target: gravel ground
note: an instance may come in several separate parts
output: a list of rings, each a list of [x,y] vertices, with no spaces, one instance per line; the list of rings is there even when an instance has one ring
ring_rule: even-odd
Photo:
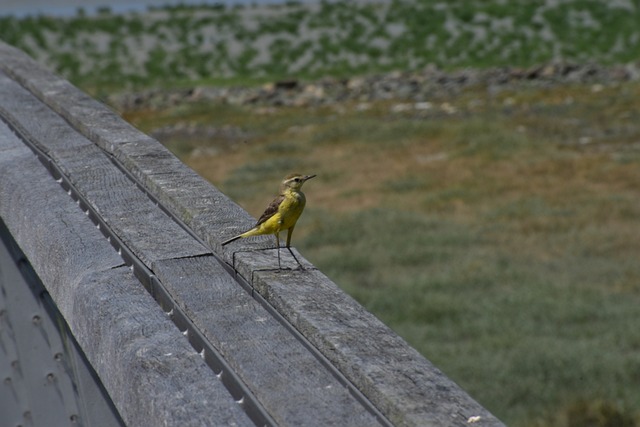
[[[288,106],[302,107],[328,105],[344,102],[354,102],[364,109],[368,103],[383,100],[392,100],[400,103],[395,106],[398,113],[403,109],[430,110],[433,106],[430,101],[445,98],[471,87],[483,87],[492,92],[519,86],[553,86],[569,84],[587,84],[598,85],[640,80],[640,62],[611,66],[603,66],[595,64],[553,63],[525,68],[506,67],[486,69],[465,69],[453,72],[446,72],[432,65],[418,72],[395,72],[339,79],[327,78],[306,82],[293,79],[278,81],[258,87],[230,87],[196,86],[184,89],[154,89],[142,91],[127,91],[107,96],[105,101],[121,112],[145,109],[160,109],[191,102],[206,102],[236,105],[249,105],[275,107]]]

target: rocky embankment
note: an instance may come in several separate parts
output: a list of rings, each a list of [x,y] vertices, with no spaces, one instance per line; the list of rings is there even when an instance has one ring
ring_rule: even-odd
[[[432,66],[416,72],[398,72],[341,79],[325,78],[307,83],[296,79],[284,80],[266,84],[260,87],[213,87],[201,86],[184,89],[154,89],[138,92],[128,92],[111,95],[105,100],[119,111],[132,111],[144,109],[161,109],[187,102],[206,102],[239,105],[306,107],[336,104],[342,102],[372,102],[380,100],[392,100],[427,103],[431,99],[449,96],[471,87],[486,87],[489,91],[523,85],[552,86],[566,84],[607,84],[640,80],[640,63],[609,66],[590,64],[553,63],[527,68],[512,68],[506,67],[481,70],[467,69],[451,72],[447,72]]]

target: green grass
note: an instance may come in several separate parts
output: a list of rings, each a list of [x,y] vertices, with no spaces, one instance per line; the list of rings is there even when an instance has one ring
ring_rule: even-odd
[[[308,207],[297,228],[293,243],[327,275],[395,330],[508,425],[519,427],[637,425],[640,414],[640,323],[640,211],[638,186],[640,171],[638,105],[640,85],[631,83],[594,89],[590,86],[573,85],[505,91],[497,97],[478,87],[446,99],[458,112],[452,115],[433,110],[422,115],[390,113],[394,102],[378,102],[365,112],[345,103],[339,115],[330,107],[299,109],[283,108],[266,112],[251,108],[196,105],[151,114],[135,112],[127,117],[144,130],[165,122],[194,122],[213,126],[234,125],[251,135],[244,144],[210,156],[183,156],[186,162],[257,216],[271,199],[280,176],[294,170],[319,174],[306,188]],[[472,115],[468,108],[470,98],[482,101]],[[588,144],[579,140],[590,134]]]
[[[541,1],[457,0],[446,2],[431,0],[391,0],[378,2],[318,2],[313,8],[295,3],[271,7],[267,13],[256,13],[256,8],[213,6],[155,8],[154,15],[103,13],[93,17],[79,12],[75,17],[62,19],[40,16],[19,19],[8,17],[0,18],[0,38],[28,52],[83,88],[94,90],[98,87],[173,85],[184,81],[241,79],[245,83],[291,77],[310,79],[327,75],[344,76],[393,70],[419,69],[433,63],[447,70],[466,67],[518,66],[523,67],[555,60],[608,63],[635,61],[640,55],[640,5],[637,1],[621,2],[604,2],[597,0],[572,0],[552,3]]]
[[[640,271],[635,257],[608,251],[600,247],[613,237],[612,228],[559,232],[549,230],[533,236],[508,231],[508,227],[477,221],[462,223],[443,216],[376,208],[334,218],[330,212],[320,211],[311,215],[312,229],[299,244],[305,254],[368,308],[379,316],[480,401],[511,425],[527,425],[526,420],[535,420],[549,411],[582,399],[608,399],[614,402],[624,402],[630,411],[640,398],[636,385],[640,372],[640,357],[636,354],[640,343],[640,333],[624,323],[638,317]],[[525,198],[522,216],[532,219],[556,214],[551,207],[540,206],[538,200]],[[514,241],[504,243],[510,235]],[[552,256],[546,252],[559,251]]]

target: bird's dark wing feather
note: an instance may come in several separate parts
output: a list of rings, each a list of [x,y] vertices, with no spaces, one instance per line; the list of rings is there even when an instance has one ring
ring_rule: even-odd
[[[256,224],[258,226],[266,221],[270,218],[277,213],[279,205],[281,204],[284,199],[284,195],[280,195],[272,201],[261,216]]]

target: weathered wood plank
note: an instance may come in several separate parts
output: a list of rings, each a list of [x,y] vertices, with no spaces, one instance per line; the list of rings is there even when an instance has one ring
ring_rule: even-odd
[[[55,161],[62,171],[102,217],[120,239],[148,266],[153,260],[174,257],[192,256],[207,253],[210,251],[197,242],[175,222],[150,201],[146,195],[113,163],[101,149],[71,128],[65,120],[20,86],[5,76],[0,75],[0,106],[11,119],[12,123],[20,128],[34,142]]]
[[[52,73],[38,64],[23,52],[0,41],[0,69],[10,77],[25,87],[37,97],[45,102],[51,109],[65,117],[70,123],[84,135],[107,151],[112,152],[117,144],[134,141],[139,138],[150,139],[128,123],[120,119],[116,113],[101,103],[88,96],[64,79]]]
[[[329,425],[352,426],[370,426],[378,424],[376,420],[320,362],[280,323],[263,307],[235,283],[213,256],[159,261],[154,263],[153,271],[190,319],[223,356],[278,424],[293,426],[325,426]]]
[[[265,270],[266,261],[262,253],[236,253],[236,267],[242,275],[252,281],[253,287],[314,345],[384,413],[397,425],[418,426],[464,426],[471,417],[481,417],[474,425],[485,426],[502,426],[501,422],[471,398],[467,394],[396,334],[340,289],[329,279],[318,270],[293,270],[273,271]]]
[[[0,71],[0,111],[4,111],[9,114],[17,125],[26,130],[33,136],[34,140],[47,142],[38,148],[47,153],[58,148],[76,147],[95,144],[77,132],[63,119],[16,82]]]
[[[234,266],[240,275],[244,277],[247,282],[251,282],[251,274],[256,271],[277,271],[279,267],[278,264],[278,252],[275,239],[269,235],[269,241],[256,242],[253,238],[248,238],[236,241],[230,244],[229,250],[234,252],[229,263]],[[292,255],[293,254],[305,270],[317,269],[314,265],[304,258],[296,248],[291,247],[290,250],[285,247],[280,247],[280,258],[281,274],[287,274],[301,270],[299,265]],[[247,269],[243,269],[242,261],[246,255],[252,259],[251,271]]]
[[[0,216],[18,243],[59,308],[106,388],[123,418],[130,425],[183,425],[198,426],[221,425],[253,425],[217,378],[134,277],[121,259],[96,228],[26,147],[22,149],[11,141],[5,125],[0,122],[0,146],[15,145],[12,149],[3,150],[0,159]]]
[[[154,261],[160,259],[202,255],[211,252],[197,241],[156,205],[95,146],[87,146],[69,150],[59,150],[51,155],[77,189],[95,209],[114,232],[132,252],[148,266]]]
[[[14,133],[10,128],[6,126],[4,122],[0,121],[0,155],[1,153],[0,161],[8,162],[8,156],[13,155],[20,155],[33,152],[28,148],[22,142]]]
[[[39,99],[70,123],[83,135],[114,156],[164,205],[195,231],[211,247],[230,261],[233,251],[220,249],[219,243],[225,238],[254,225],[255,220],[230,199],[183,164],[163,146],[124,121],[107,107],[91,98],[60,77],[54,75],[38,65],[22,52],[0,42],[0,54],[4,60],[0,63],[0,69],[28,89]],[[254,240],[253,248],[274,246],[270,237],[261,237]]]
[[[28,150],[20,156],[0,156],[0,215],[23,251],[32,262],[34,269],[48,279],[48,286],[60,287],[62,295],[71,289],[64,286],[67,281],[74,282],[88,272],[109,269],[122,265],[123,261],[100,235],[101,239],[105,245],[97,245],[95,233],[100,234],[86,217],[81,225],[75,226],[60,220],[53,222],[50,216],[55,214],[63,218],[70,216],[82,215],[80,209],[46,171],[33,154]],[[70,304],[70,298],[61,298],[60,304]],[[61,306],[61,311],[70,307]]]
[[[93,352],[92,363],[101,376],[109,393],[129,425],[208,426],[212,425],[249,426],[254,425],[212,371],[162,312],[159,307],[132,276],[127,267],[86,277],[74,300],[78,313],[92,313],[87,320],[75,322],[74,334],[79,337],[81,346]]]
[[[0,378],[4,379],[0,392],[0,417],[2,426],[18,426],[26,424],[36,426],[48,425],[55,426],[69,425],[71,420],[78,419],[82,425],[90,425],[94,427],[126,427],[113,404],[105,393],[103,386],[96,381],[95,373],[72,338],[61,315],[53,310],[50,296],[41,283],[36,283],[35,275],[25,263],[25,259],[4,225],[0,220],[0,314]]]
[[[117,145],[114,155],[158,200],[192,229],[212,248],[220,249],[219,244],[224,238],[254,225],[256,220],[227,196],[186,166],[163,146],[154,140],[149,140]],[[268,239],[262,238],[266,247],[270,244]]]

